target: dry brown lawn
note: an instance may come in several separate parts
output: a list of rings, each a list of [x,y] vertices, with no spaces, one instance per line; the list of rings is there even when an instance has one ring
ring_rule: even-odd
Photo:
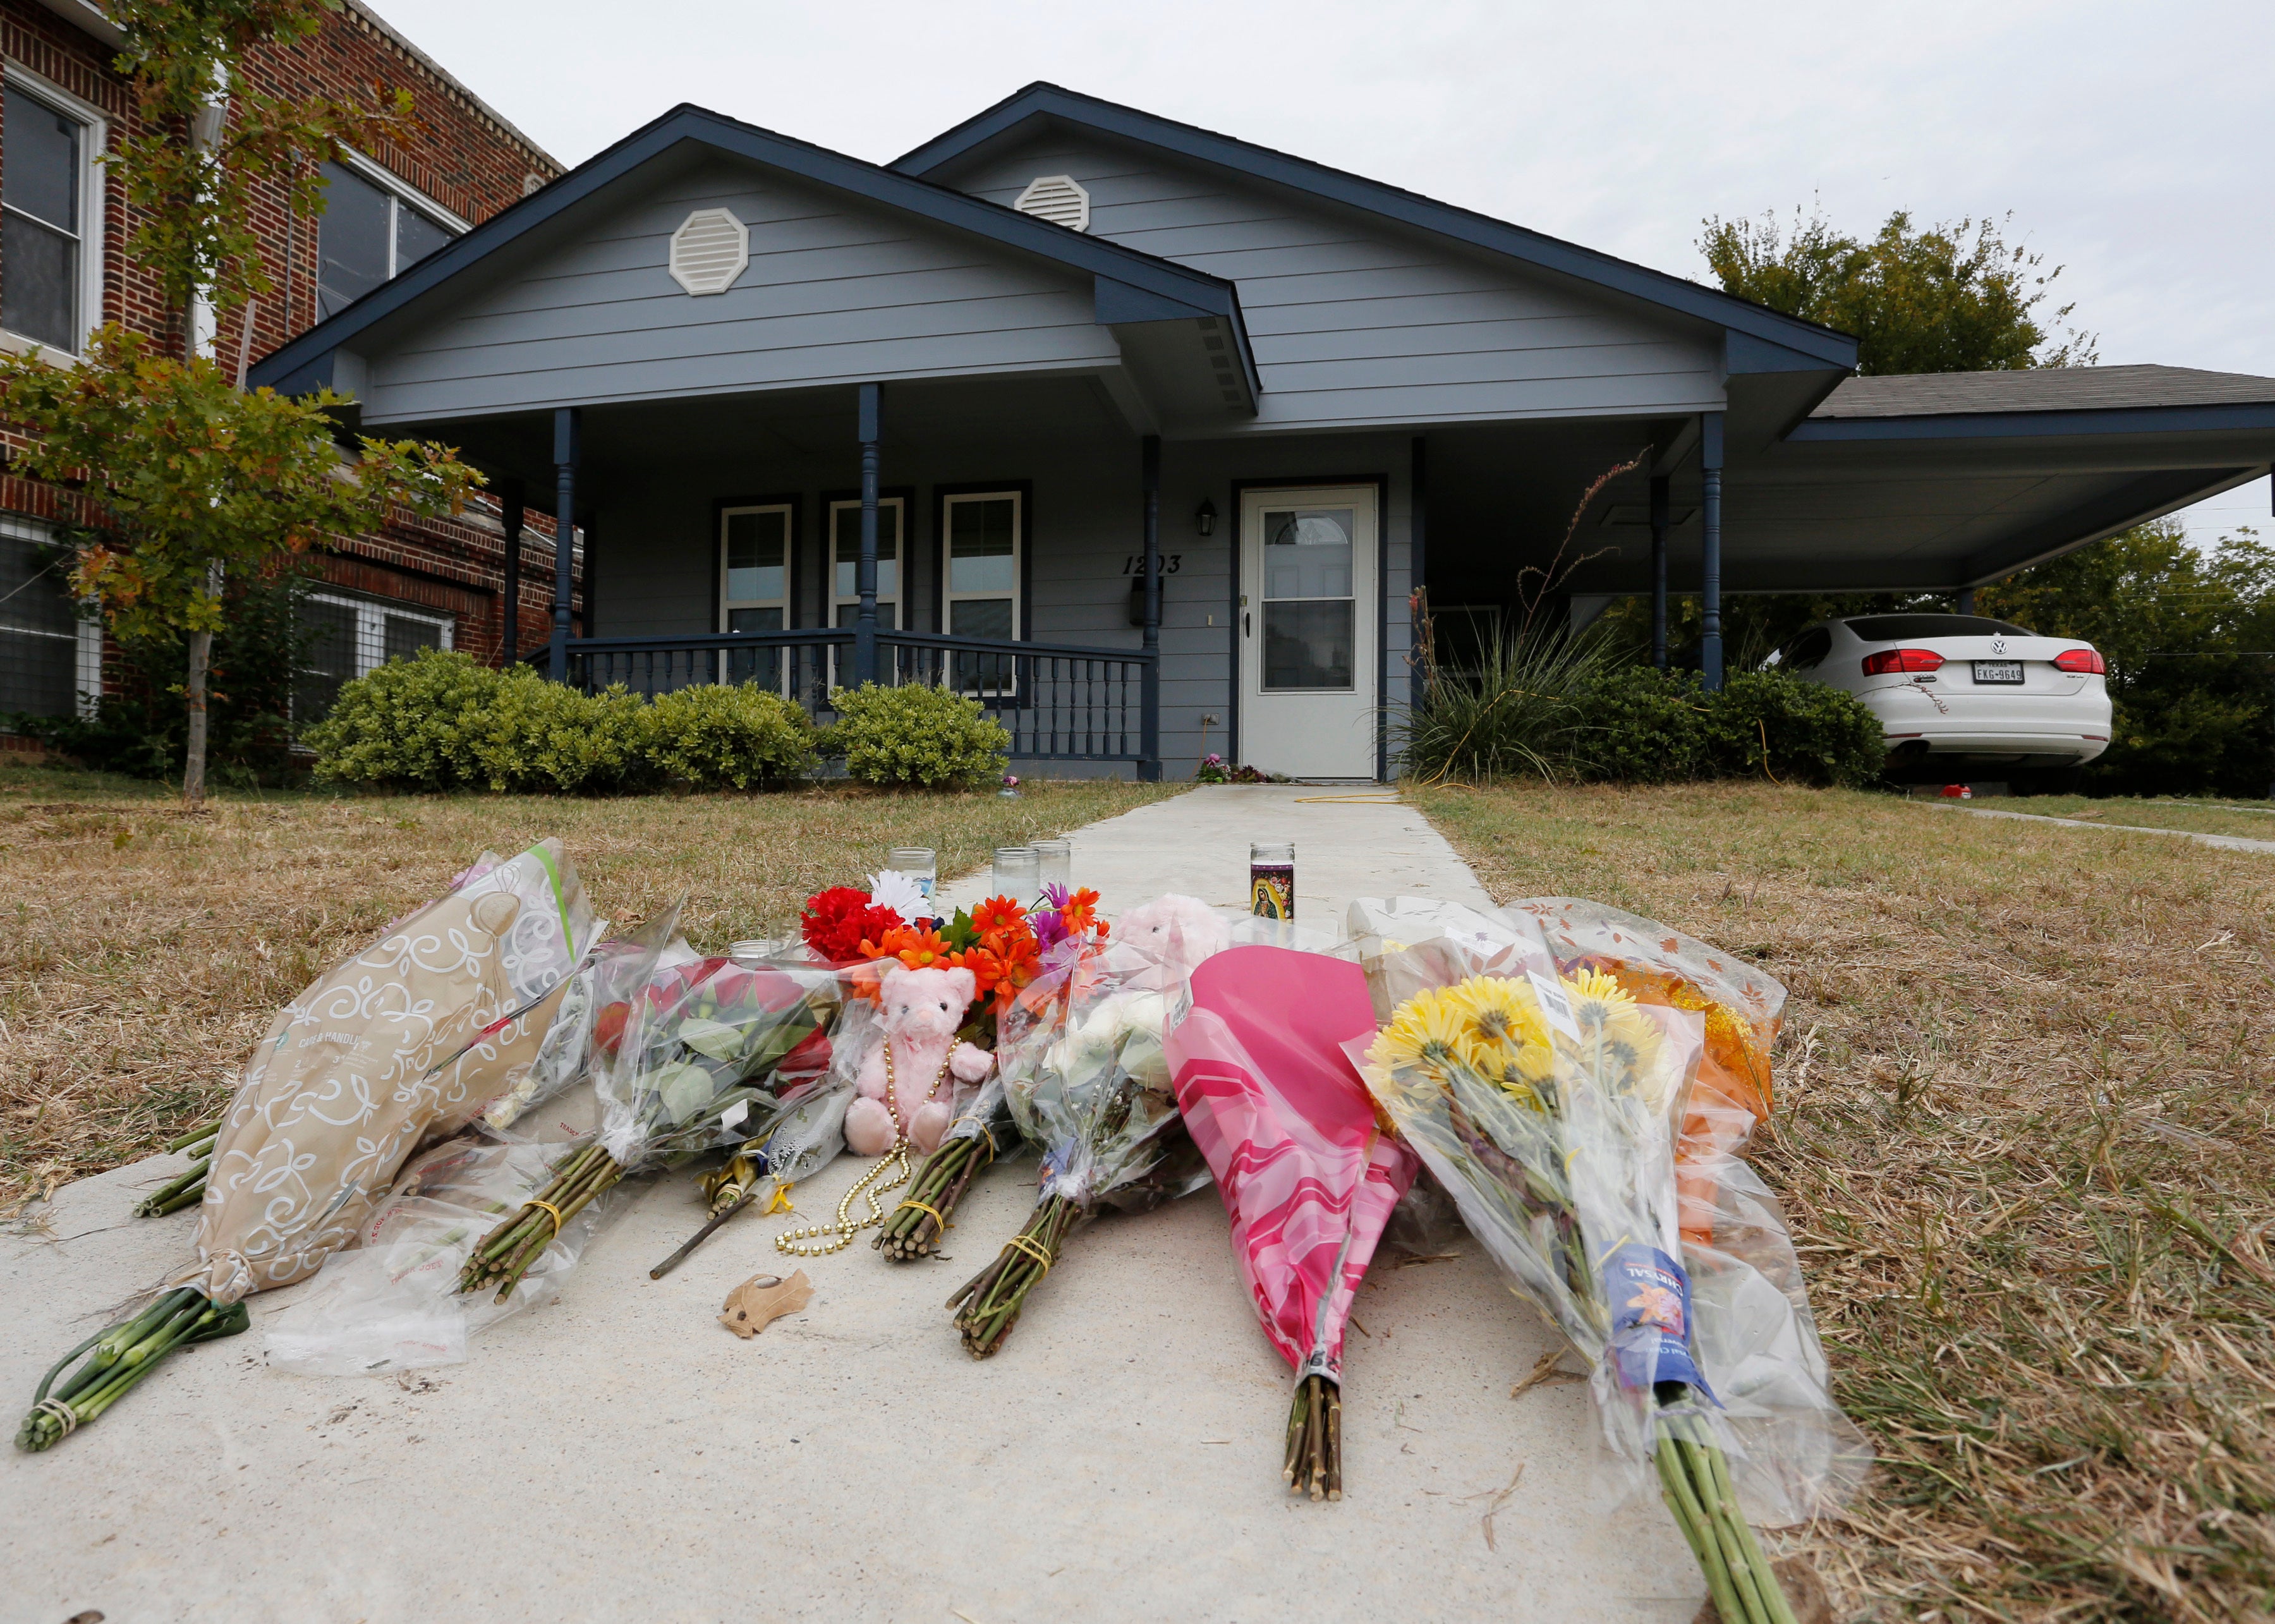
[[[1787,1201],[1844,1406],[1873,1436],[1883,1463],[1850,1518],[1805,1540],[1854,1614],[1880,1619],[2245,1620],[2275,1617],[2275,1271],[2264,1240],[2275,1217],[2275,1116],[2267,1069],[2275,1045],[2275,856],[2211,850],[2165,836],[2097,833],[1983,818],[1878,796],[1722,785],[1650,789],[1517,788],[1425,790],[1417,797],[1500,896],[1563,893],[1606,899],[1744,953],[1789,986],[1775,1117],[1754,1157]]]
[[[1025,782],[1017,800],[992,793],[892,794],[837,785],[776,795],[579,799],[454,797],[223,796],[194,818],[168,792],[126,781],[0,762],[0,1212],[35,1191],[136,1159],[220,1111],[238,1067],[282,1003],[397,917],[434,896],[485,848],[510,854],[549,834],[562,837],[598,911],[623,925],[686,895],[685,931],[699,948],[789,931],[806,895],[881,867],[889,844],[934,845],[944,877],[982,866],[994,845],[1059,833],[1178,789],[1107,782]]]

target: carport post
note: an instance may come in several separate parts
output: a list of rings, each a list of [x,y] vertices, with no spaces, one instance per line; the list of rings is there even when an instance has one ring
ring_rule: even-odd
[[[580,447],[580,412],[576,407],[561,407],[555,413],[554,457],[556,476],[554,622],[550,648],[549,674],[551,680],[563,684],[569,679],[568,651],[573,586],[573,563],[578,473]]]
[[[1670,478],[1658,474],[1650,480],[1649,513],[1651,539],[1651,647],[1653,668],[1664,673],[1667,666],[1667,537],[1670,507]]]
[[[857,578],[858,600],[853,648],[853,685],[874,681],[877,674],[877,580],[879,535],[879,495],[881,383],[870,382],[858,385],[858,437],[860,444],[861,490],[860,540]],[[904,581],[908,547],[903,537],[896,544]]]
[[[1162,767],[1160,752],[1160,634],[1161,585],[1159,548],[1159,503],[1161,443],[1159,435],[1144,435],[1141,450],[1141,475],[1143,492],[1143,547],[1144,580],[1143,648],[1148,658],[1141,674],[1140,759],[1136,775],[1140,782],[1160,782]]]
[[[1972,586],[1961,588],[1955,594],[1955,610],[1959,615],[1971,616],[1976,613],[1975,603],[1975,590]]]
[[[1720,607],[1721,587],[1721,495],[1724,449],[1724,417],[1721,412],[1702,413],[1701,427],[1703,562],[1701,657],[1703,684],[1706,691],[1719,691],[1723,684],[1723,650]]]

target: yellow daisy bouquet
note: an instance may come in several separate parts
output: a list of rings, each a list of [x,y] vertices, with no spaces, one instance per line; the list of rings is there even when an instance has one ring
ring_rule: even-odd
[[[1614,976],[1595,969],[1563,975],[1535,933],[1527,944],[1496,955],[1490,971],[1435,984],[1426,972],[1413,978],[1363,1055],[1351,1048],[1379,1107],[1455,1199],[1467,1225],[1508,1277],[1584,1356],[1606,1439],[1618,1456],[1652,1471],[1727,1624],[1792,1624],[1794,1614],[1735,1499],[1726,1455],[1727,1428],[1699,1364],[1678,1218],[1674,1144],[1704,1037],[1698,1012],[1637,1003]]]

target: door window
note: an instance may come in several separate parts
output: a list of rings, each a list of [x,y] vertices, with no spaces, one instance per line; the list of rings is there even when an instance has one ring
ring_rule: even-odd
[[[82,310],[83,254],[82,209],[87,189],[87,127],[12,80],[0,94],[0,148],[5,148],[5,169],[0,169],[0,328],[61,351],[77,353],[87,323]]]
[[[1351,691],[1355,685],[1356,605],[1352,595],[1355,510],[1336,508],[1267,510],[1263,516],[1261,686],[1266,691]]]

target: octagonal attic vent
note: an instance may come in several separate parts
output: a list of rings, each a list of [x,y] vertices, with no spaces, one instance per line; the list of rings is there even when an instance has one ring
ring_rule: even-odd
[[[1091,198],[1086,190],[1069,175],[1039,177],[1031,182],[1013,205],[1021,212],[1079,231],[1086,231],[1090,220]]]
[[[727,291],[748,264],[748,230],[737,217],[724,208],[706,208],[692,212],[671,237],[669,266],[671,276],[691,295],[718,294]]]

